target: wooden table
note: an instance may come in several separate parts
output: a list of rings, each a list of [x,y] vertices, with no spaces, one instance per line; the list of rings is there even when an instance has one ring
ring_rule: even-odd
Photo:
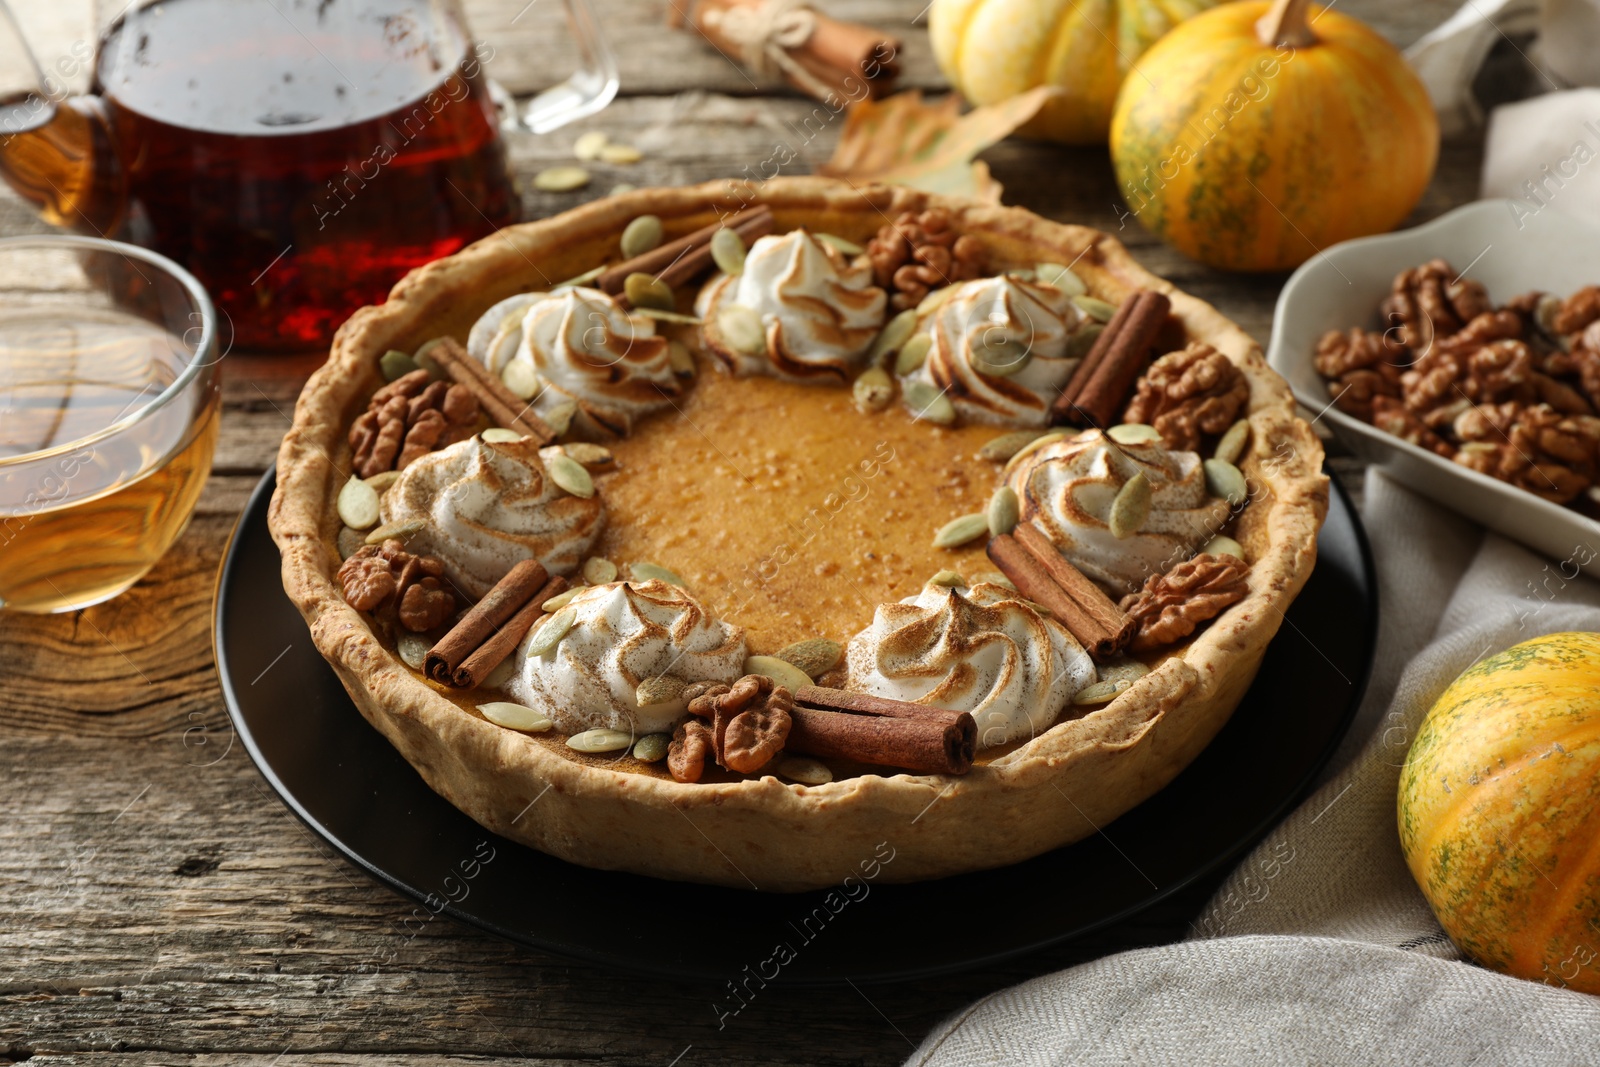
[[[443,919],[414,934],[401,924],[413,906],[338,859],[282,806],[234,740],[218,689],[209,639],[215,573],[237,513],[271,461],[314,357],[266,358],[235,354],[225,360],[225,412],[214,470],[189,531],[149,576],[121,598],[83,612],[44,618],[0,616],[0,1063],[99,1063],[120,1052],[119,1062],[296,1065],[366,1062],[461,1064],[500,1059],[611,1064],[898,1063],[939,1018],[1002,986],[1110,952],[1180,938],[1216,883],[1210,879],[1137,918],[1067,946],[980,971],[902,986],[794,990],[777,983],[720,1031],[711,1007],[722,989],[632,978],[524,950]],[[519,177],[567,160],[577,133],[596,128],[645,150],[645,161],[630,167],[595,166],[596,181],[579,194],[523,193],[529,219],[606,194],[614,183],[677,184],[739,174],[785,140],[807,167],[828,158],[840,123],[835,119],[806,141],[802,122],[817,105],[754,83],[689,34],[664,32],[656,0],[597,0],[622,63],[623,96],[595,120],[542,137],[513,136],[510,149]],[[1011,204],[1117,232],[1119,203],[1105,151],[1008,142],[986,155]],[[496,45],[489,72],[517,94],[543,86],[560,5],[481,0],[467,5],[476,32]],[[1133,223],[1119,235],[1148,267],[1223,310],[1264,343],[1282,276],[1241,277],[1210,271],[1157,244]],[[828,11],[894,28],[906,38],[905,83],[932,90],[942,85],[915,16],[924,0],[823,0]],[[1417,222],[1474,197],[1480,145],[1448,143]],[[1344,1],[1403,45],[1454,9],[1456,0]],[[18,8],[52,41],[72,41],[75,5],[29,0]],[[17,199],[0,193],[0,235],[46,231]],[[1359,487],[1357,464],[1334,457],[1346,485]],[[377,974],[364,964],[391,952],[395,963]]]

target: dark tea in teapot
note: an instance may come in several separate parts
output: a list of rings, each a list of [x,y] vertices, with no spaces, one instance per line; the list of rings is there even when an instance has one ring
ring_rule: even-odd
[[[470,44],[454,4],[414,0],[154,0],[112,22],[99,43],[92,97],[57,101],[39,96],[0,110],[18,132],[0,140],[0,174],[66,222],[154,248],[190,268],[231,323],[237,347],[288,350],[320,346],[356,307],[380,301],[407,270],[457,250],[519,216],[483,66],[494,56],[489,46]]]

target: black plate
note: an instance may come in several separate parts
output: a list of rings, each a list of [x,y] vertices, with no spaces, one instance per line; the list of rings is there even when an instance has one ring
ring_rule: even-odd
[[[1144,909],[1240,854],[1301,799],[1347,729],[1365,687],[1376,633],[1376,592],[1365,534],[1337,484],[1319,543],[1319,563],[1269,650],[1252,689],[1212,745],[1166,789],[1098,834],[1068,847],[1007,868],[911,885],[861,884],[828,900],[822,892],[777,897],[580,868],[488,833],[436,794],[355,708],[280,586],[280,557],[267,531],[266,512],[275,481],[271,472],[260,483],[241,518],[222,566],[215,610],[215,653],[227,706],[244,747],[289,808],[356,866],[429,908],[527,946],[620,969],[720,981],[771,959],[780,942],[795,950],[827,928],[826,953],[798,952],[782,971],[793,982],[884,981],[933,975],[991,963],[1078,936]],[[719,915],[717,938],[660,939],[636,916],[652,913]],[[1021,916],[1026,922],[986,924],[981,939],[929,938],[930,924],[978,912]]]

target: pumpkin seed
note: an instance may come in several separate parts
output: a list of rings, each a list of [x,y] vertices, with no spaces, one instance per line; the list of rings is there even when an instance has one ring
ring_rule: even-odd
[[[431,351],[447,339],[440,337],[424,342],[414,353],[412,358],[420,369],[427,370],[431,378],[438,380],[443,380],[449,378],[442,365],[431,355]]]
[[[668,346],[668,353],[669,365],[676,376],[687,378],[694,378],[697,369],[693,356],[685,344],[675,340],[671,340]]]
[[[577,623],[577,614],[575,609],[569,606],[562,608],[554,614],[546,616],[530,640],[526,655],[530,658],[543,656],[553,651]]]
[[[477,709],[490,722],[501,727],[528,733],[548,732],[553,726],[552,720],[537,710],[512,702],[497,701],[478,705]]]
[[[817,232],[812,235],[820,242],[831,247],[845,256],[856,256],[864,253],[864,248],[860,245],[834,234],[823,232]]]
[[[568,192],[582,188],[589,183],[591,176],[588,171],[580,167],[567,165],[543,169],[535,175],[532,182],[536,189],[546,192]]]
[[[567,606],[583,589],[582,587],[572,587],[559,594],[548,599],[541,604],[541,610],[547,613],[554,613]]]
[[[542,418],[557,438],[566,434],[570,428],[572,422],[578,411],[578,402],[569,399],[553,405],[541,415]]]
[[[1227,555],[1241,559],[1245,558],[1242,546],[1236,539],[1223,535],[1217,535],[1212,538],[1200,549],[1200,553],[1216,556]]]
[[[1090,320],[1081,326],[1070,335],[1063,351],[1063,359],[1081,359],[1087,355],[1104,330],[1104,324]]]
[[[967,583],[963,575],[954,570],[946,569],[934,574],[926,584],[948,588],[956,588],[965,587]]]
[[[1045,431],[1031,430],[1022,430],[1006,433],[992,439],[981,446],[977,453],[977,458],[994,462],[1002,462],[1011,458],[1021,449],[1039,437]]]
[[[555,454],[545,464],[554,484],[574,496],[587,499],[594,495],[595,489],[592,477],[584,466],[566,454]]]
[[[629,565],[630,577],[636,581],[658,580],[677,587],[687,589],[687,584],[679,575],[667,568],[650,562],[636,562]]]
[[[1004,471],[1009,471],[1034,452],[1058,441],[1064,440],[1072,435],[1072,431],[1064,430],[1052,430],[1037,436],[1030,442],[1015,452],[1005,464]]]
[[[574,141],[573,154],[578,160],[591,161],[598,159],[600,152],[609,141],[608,135],[600,131],[589,131],[582,134]]]
[[[924,333],[914,335],[903,344],[896,357],[895,366],[896,375],[904,376],[915,372],[923,366],[931,349],[933,340],[931,335]]]
[[[880,331],[871,348],[868,355],[869,362],[876,363],[886,355],[899,349],[909,339],[915,331],[918,319],[916,310],[905,310],[892,317]]]
[[[1233,506],[1238,506],[1246,501],[1249,493],[1247,481],[1241,471],[1231,463],[1215,458],[1210,458],[1203,461],[1203,469],[1208,490],[1212,495],[1220,497]]]
[[[552,292],[568,288],[579,287],[586,285],[590,282],[595,280],[608,268],[602,267],[597,267],[559,283],[552,287]]]
[[[615,196],[633,192],[638,188],[635,184],[626,182],[620,182],[613,185],[608,195]]]
[[[1112,681],[1100,681],[1080,689],[1072,698],[1072,704],[1081,706],[1107,703],[1131,687],[1132,681],[1123,679]]]
[[[540,390],[540,378],[531,360],[522,360],[512,359],[501,372],[502,381],[511,392],[520,399],[527,400],[533,398]]]
[[[518,664],[514,657],[508,657],[493,669],[480,683],[480,687],[488,690],[502,689],[508,684],[518,668]]]
[[[1070,297],[1087,295],[1087,286],[1068,266],[1051,262],[1040,262],[1035,269],[1037,280],[1042,284],[1058,289]]]
[[[775,657],[791,664],[813,679],[820,676],[837,665],[843,654],[843,647],[837,642],[823,638],[814,638],[794,643],[776,652]]]
[[[1103,664],[1098,665],[1097,672],[1099,681],[1133,681],[1150,673],[1150,668],[1141,662],[1130,657],[1122,656]]]
[[[373,530],[365,536],[365,544],[369,545],[380,544],[389,539],[395,539],[404,541],[422,530],[426,525],[426,519],[412,519],[388,524]]]
[[[340,519],[347,526],[356,530],[367,530],[379,522],[379,495],[375,489],[359,478],[352,476],[339,492],[336,502],[336,509]]]
[[[957,286],[949,285],[929,292],[918,305],[915,310],[918,316],[927,314],[938,308],[953,295]]]
[[[852,387],[852,398],[857,407],[864,411],[871,412],[881,411],[887,407],[894,397],[895,387],[893,381],[884,369],[877,367],[872,367],[858,376]]]
[[[591,754],[605,753],[630,748],[634,741],[633,735],[627,732],[604,728],[597,728],[584,731],[567,738],[566,745],[576,751]]]
[[[833,775],[830,769],[816,760],[790,756],[779,759],[774,765],[773,769],[777,775],[805,785],[817,786],[833,782]]]
[[[634,758],[647,763],[658,762],[668,754],[671,740],[670,735],[663,733],[646,734],[635,743],[632,752]]]
[[[400,478],[401,472],[397,471],[384,471],[364,480],[367,484],[381,495]]]
[[[916,421],[925,420],[941,425],[951,425],[955,420],[955,408],[946,394],[930,383],[915,378],[906,380],[903,386],[904,398]]]
[[[988,533],[989,527],[987,516],[983,513],[973,513],[961,516],[947,523],[939,529],[932,543],[934,548],[951,549],[966,544]]]
[[[1151,507],[1152,487],[1144,472],[1135,473],[1123,486],[1113,500],[1108,515],[1108,529],[1116,539],[1124,539],[1139,531],[1148,518]]]
[[[664,239],[664,228],[660,217],[652,214],[646,214],[634,218],[623,231],[619,243],[622,256],[627,260],[656,249]]]
[[[993,535],[1011,534],[1019,519],[1020,503],[1017,493],[1010,486],[1000,486],[992,496],[986,512],[989,532]]]
[[[563,450],[569,457],[578,462],[591,471],[612,469],[615,465],[615,457],[611,450],[603,446],[588,442],[572,442],[562,446]]]
[[[996,571],[984,571],[973,576],[973,584],[986,584],[995,585],[1015,592],[1016,588],[1013,582],[1003,573]]]
[[[746,258],[746,247],[742,238],[735,229],[724,227],[714,232],[709,243],[710,251],[713,261],[719,270],[730,276],[742,274]]]
[[[1116,306],[1105,301],[1088,295],[1080,295],[1072,298],[1074,304],[1089,317],[1102,323],[1109,322],[1116,312]]]
[[[336,545],[341,561],[347,560],[365,545],[365,536],[362,532],[343,526],[336,539]]]
[[[422,669],[433,642],[419,633],[404,632],[396,640],[396,650],[399,657],[407,666],[417,670]]]
[[[1162,441],[1161,433],[1154,427],[1146,424],[1120,424],[1112,427],[1105,432],[1113,440],[1121,444],[1132,445]]]
[[[1004,272],[1007,276],[1020,281],[1031,282],[1036,281],[1038,276],[1036,270],[1029,268],[1017,268]]]
[[[759,315],[752,309],[739,305],[728,305],[718,312],[716,320],[717,326],[723,340],[738,353],[754,356],[765,352],[767,345],[766,332]]]
[[[387,382],[391,382],[419,368],[414,358],[408,353],[392,348],[381,356],[379,362],[380,373]]]
[[[632,272],[624,280],[624,293],[629,302],[636,308],[655,308],[663,310],[675,310],[675,300],[671,288],[657,277],[643,272]]]
[[[1250,437],[1250,425],[1248,419],[1240,419],[1231,426],[1219,440],[1214,453],[1214,458],[1230,464],[1236,465],[1243,454]]]
[[[977,344],[970,350],[968,361],[975,371],[985,376],[1003,378],[1017,374],[1032,361],[1032,348],[1023,342],[1010,338],[1002,338],[996,341]]]
[[[794,692],[800,688],[812,685],[812,679],[797,667],[787,661],[771,656],[756,655],[746,658],[741,672],[745,675],[758,675],[770,678],[777,684]]]
[[[640,707],[669,703],[680,699],[688,683],[678,677],[668,674],[644,679],[636,689],[636,703]]]
[[[618,573],[618,568],[613,562],[602,557],[591,557],[584,562],[582,569],[582,576],[585,582],[591,585],[605,585],[615,580]]]
[[[698,316],[671,310],[649,307],[636,307],[633,312],[641,317],[654,321],[691,325],[703,325],[703,320]]]
[[[498,427],[489,427],[481,432],[480,437],[485,443],[507,443],[520,441],[524,438],[519,432],[510,429]]]
[[[600,161],[617,165],[629,165],[639,162],[643,157],[642,151],[631,145],[615,143],[608,143],[600,149],[598,157]]]

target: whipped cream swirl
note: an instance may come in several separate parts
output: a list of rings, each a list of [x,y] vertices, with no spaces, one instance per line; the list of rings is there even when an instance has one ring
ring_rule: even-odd
[[[550,652],[530,658],[525,652],[538,627],[512,657],[519,668],[505,688],[515,700],[548,716],[558,730],[570,734],[593,728],[609,728],[641,734],[669,731],[686,713],[685,700],[640,708],[635,690],[644,679],[668,673],[687,681],[731,682],[741,675],[747,647],[743,629],[714,618],[688,591],[655,579],[643,582],[617,582],[582,589],[567,605],[577,613],[573,627]]]
[[[670,406],[682,387],[671,369],[667,339],[657,335],[654,321],[630,314],[614,297],[595,289],[572,287],[553,292],[520,294],[497,303],[476,322],[468,338],[468,352],[499,376],[513,363],[521,362],[537,374],[539,390],[532,402],[534,411],[543,416],[567,401],[576,401],[580,417],[602,432],[627,434],[638,417]]]
[[[950,397],[959,415],[966,421],[1017,426],[1044,426],[1050,422],[1050,407],[1081,361],[1070,342],[1088,320],[1063,290],[1006,275],[960,283],[952,294],[919,319],[918,330],[929,333],[932,341],[925,363],[910,375],[930,383]]]
[[[1200,456],[1193,452],[1169,451],[1159,442],[1117,444],[1098,431],[1087,431],[1075,437],[1051,442],[1022,457],[1006,478],[1021,502],[1021,521],[1034,523],[1077,568],[1119,596],[1135,591],[1151,574],[1162,573],[1193,555],[1198,548],[1220,531],[1232,512],[1227,502],[1208,494]],[[1120,540],[1111,534],[1108,518],[1112,502],[1125,484],[1138,472],[1143,472],[1152,489],[1149,515],[1139,530]]]
[[[428,454],[409,464],[382,498],[381,515],[384,524],[423,519],[424,527],[406,541],[409,551],[436,556],[444,563],[447,578],[466,594],[479,599],[518,562],[535,557],[552,573],[566,574],[575,569],[602,529],[605,512],[599,493],[587,499],[574,496],[556,486],[546,471],[544,459],[559,448],[541,451],[534,439],[489,443],[475,437]]]
[[[1015,592],[1001,585],[981,583],[966,589],[927,585],[917,597],[879,606],[871,625],[853,638],[847,649],[848,688],[890,698],[972,713],[976,725],[980,749],[1035,736],[1049,728],[1073,694],[1096,679],[1096,670],[1088,654],[1060,624],[1041,615]]]
[[[843,382],[852,378],[885,321],[887,294],[875,284],[870,265],[850,266],[840,253],[802,228],[761,238],[750,248],[741,275],[718,277],[709,282],[697,298],[697,312],[711,324],[724,306],[737,305],[757,312],[766,333],[766,351],[755,354],[736,351],[713,335],[709,338],[711,350],[737,374],[764,373],[792,381],[827,379]]]

